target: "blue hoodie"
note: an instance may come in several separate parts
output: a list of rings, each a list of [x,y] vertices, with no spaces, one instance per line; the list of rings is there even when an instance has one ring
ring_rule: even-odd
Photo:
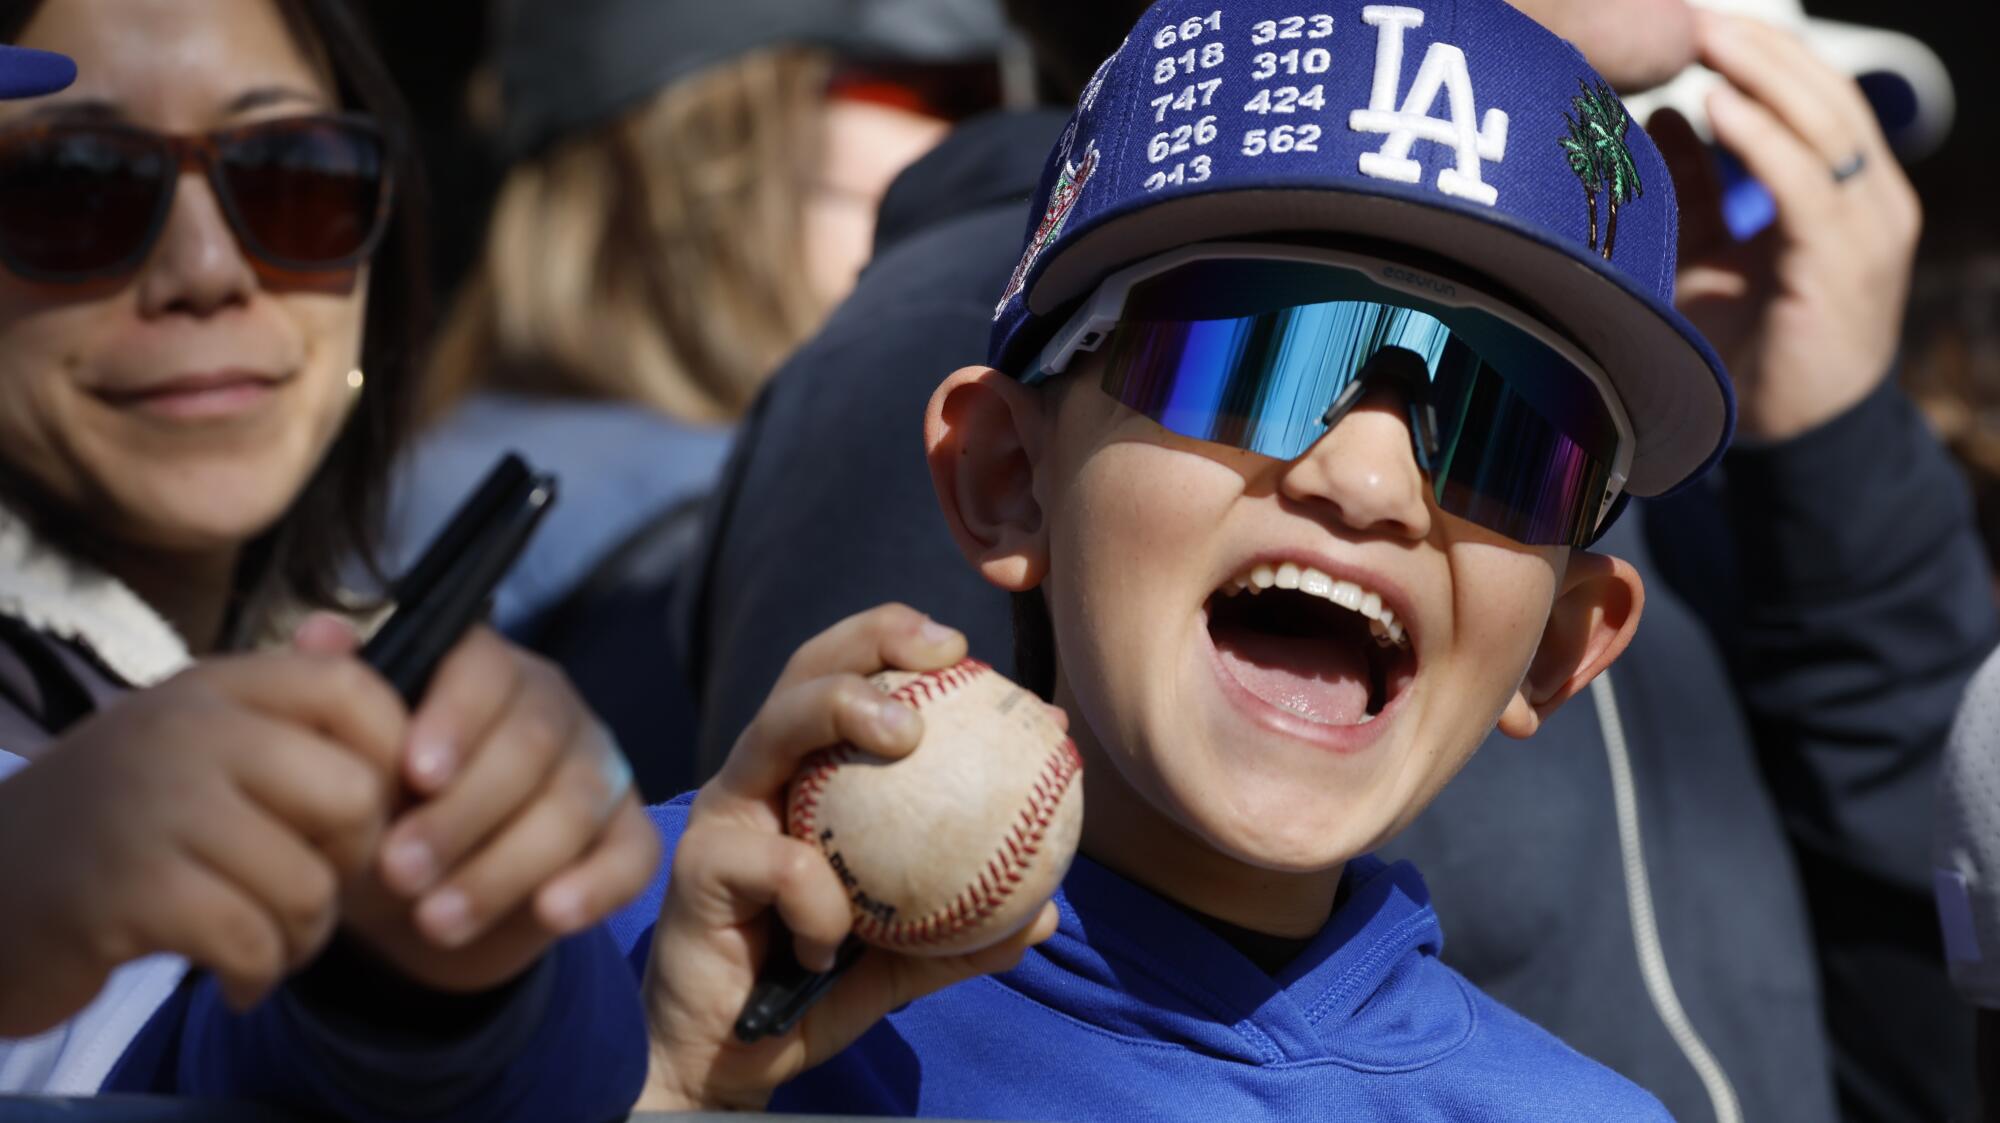
[[[1061,926],[1013,971],[947,988],[895,1012],[845,1051],[778,1090],[770,1109],[958,1118],[1268,1120],[1624,1121],[1670,1119],[1654,1098],[1483,994],[1437,958],[1443,935],[1415,867],[1363,857],[1348,864],[1345,900],[1297,960],[1273,978],[1185,910],[1079,855],[1057,898]],[[613,933],[642,966],[666,884],[664,875],[612,923]],[[686,824],[688,796],[651,810],[671,852]]]

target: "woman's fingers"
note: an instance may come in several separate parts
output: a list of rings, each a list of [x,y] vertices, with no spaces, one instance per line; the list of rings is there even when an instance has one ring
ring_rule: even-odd
[[[569,935],[604,919],[642,891],[650,881],[662,855],[659,833],[634,796],[625,797],[600,839],[584,858],[552,879],[535,894],[534,911],[541,925],[551,932]]]
[[[228,1003],[240,1012],[255,1004],[282,978],[287,964],[286,939],[270,914],[227,878],[190,854],[175,854],[157,877],[159,907],[146,910],[139,922],[141,936],[149,947],[179,954],[214,973]]]
[[[261,911],[281,938],[281,967],[288,972],[305,964],[324,946],[338,919],[339,878],[331,863],[298,836],[295,830],[237,793],[222,787],[197,816],[192,816],[181,840],[189,854],[236,889],[250,905]]]
[[[256,655],[219,659],[186,673],[246,710],[317,731],[354,752],[390,776],[395,774],[409,720],[401,701],[385,680],[361,663],[349,657],[288,652],[265,652]]]
[[[521,689],[529,661],[486,626],[475,627],[443,660],[410,723],[408,747],[401,766],[405,780],[417,793],[428,795],[445,789],[475,747],[483,741]]]
[[[475,853],[418,903],[415,914],[417,924],[431,940],[455,948],[476,939],[495,921],[505,916],[588,850],[626,794],[624,781],[599,761],[602,754],[617,754],[604,738],[592,733],[593,745],[572,749],[527,806],[504,823]]]
[[[798,683],[772,695],[740,738],[718,775],[705,787],[697,804],[697,814],[738,814],[768,807],[809,753],[845,741],[867,752],[894,759],[909,754],[922,739],[923,720],[912,708],[885,695],[857,673],[845,673]]]
[[[232,758],[231,771],[237,787],[251,800],[289,828],[320,846],[338,870],[347,875],[365,869],[387,824],[393,778],[342,747],[296,727],[252,716],[247,718],[243,742],[250,747]]]
[[[293,636],[293,649],[307,654],[330,655],[353,655],[361,648],[362,641],[354,626],[346,619],[330,612],[312,612],[295,630]]]
[[[398,820],[383,843],[381,863],[384,882],[392,889],[412,896],[427,891],[528,803],[582,732],[595,733],[595,724],[555,671],[539,665],[528,665],[514,676],[517,688],[498,715],[484,719],[480,739],[466,744],[450,786]]]

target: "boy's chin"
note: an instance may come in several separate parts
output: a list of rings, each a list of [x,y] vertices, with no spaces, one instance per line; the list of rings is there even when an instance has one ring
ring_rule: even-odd
[[[1380,846],[1405,823],[1400,796],[1388,791],[1314,790],[1298,783],[1276,782],[1253,786],[1219,781],[1194,792],[1181,811],[1185,824],[1212,849],[1244,865],[1279,873],[1300,874],[1329,871]]]

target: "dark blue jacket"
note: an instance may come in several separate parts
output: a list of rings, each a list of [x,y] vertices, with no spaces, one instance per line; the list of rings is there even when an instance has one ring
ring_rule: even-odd
[[[1817,431],[1773,447],[1735,449],[1711,484],[1674,501],[1636,504],[1600,547],[1637,564],[1650,593],[1639,637],[1601,690],[1566,707],[1527,745],[1495,738],[1391,850],[1422,867],[1452,938],[1444,957],[1484,990],[1658,1095],[1680,1119],[1715,1118],[1714,1101],[1733,1099],[1751,1121],[1833,1119],[1837,1071],[1843,1112],[1853,1119],[1943,1119],[1970,1077],[1969,1014],[1949,995],[1927,885],[1928,812],[1940,746],[1962,687],[1997,636],[1987,571],[1960,478],[1901,393],[1891,385]],[[896,182],[883,206],[876,259],[826,328],[784,367],[757,405],[708,512],[710,547],[681,607],[687,659],[703,706],[702,766],[717,765],[800,643],[845,614],[900,599],[968,631],[975,655],[1011,666],[1009,601],[970,571],[944,529],[921,453],[920,419],[931,389],[952,369],[983,359],[994,301],[1019,253],[1034,183],[1063,115],[1037,112],[971,122]]]
[[[1667,1119],[1658,1101],[1478,991],[1436,957],[1442,938],[1422,880],[1411,866],[1361,858],[1349,863],[1341,902],[1320,931],[1288,965],[1271,975],[1189,913],[1080,855],[1057,896],[1059,930],[1011,971],[950,987],[901,1008],[834,1057],[775,1091],[771,1110],[972,1119],[1087,1120],[1371,1121],[1639,1123]],[[664,868],[651,891],[612,925],[642,969],[666,880]],[[686,799],[651,810],[671,854],[686,823]]]

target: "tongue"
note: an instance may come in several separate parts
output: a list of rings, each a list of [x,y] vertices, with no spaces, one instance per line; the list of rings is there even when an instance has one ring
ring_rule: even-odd
[[[1211,632],[1224,668],[1251,694],[1279,709],[1326,725],[1357,725],[1366,715],[1370,692],[1368,655],[1355,644],[1330,640],[1327,636],[1306,637],[1288,636],[1241,627],[1217,627]]]

